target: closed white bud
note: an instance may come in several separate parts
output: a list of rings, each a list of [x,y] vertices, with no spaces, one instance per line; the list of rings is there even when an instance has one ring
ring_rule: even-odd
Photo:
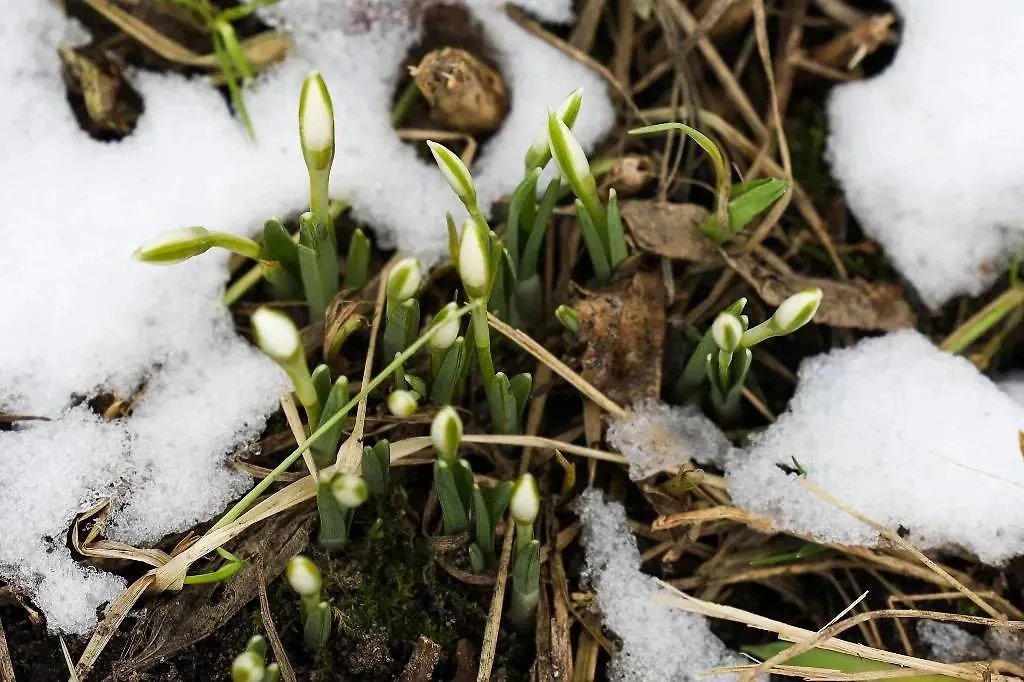
[[[518,480],[515,485],[509,506],[510,513],[517,524],[532,524],[539,514],[540,502],[540,495],[538,486],[533,476],[526,472]]]
[[[266,672],[264,664],[265,660],[256,653],[252,651],[245,651],[237,656],[232,663],[231,672],[233,682],[263,682]]]
[[[410,257],[401,260],[393,266],[389,273],[386,292],[388,303],[392,305],[397,305],[411,298],[419,289],[424,279],[422,267],[417,259]]]
[[[776,310],[771,319],[773,329],[777,335],[789,334],[797,330],[809,322],[816,313],[823,297],[823,293],[820,288],[812,287],[799,292],[783,301]]]
[[[527,152],[525,158],[525,164],[528,172],[537,167],[544,167],[550,158],[549,137],[547,122],[538,131],[533,142]],[[568,128],[572,128],[580,110],[583,93],[583,88],[581,87],[573,91],[559,106],[555,112],[558,117]]]
[[[485,226],[471,217],[464,224],[459,242],[458,263],[458,272],[465,288],[471,298],[481,298],[487,296],[487,288],[490,280],[489,233]]]
[[[331,480],[331,490],[334,497],[340,506],[348,509],[357,507],[364,503],[368,497],[368,488],[364,480],[361,476],[351,473],[338,473]]]
[[[212,236],[209,230],[199,226],[166,231],[137,249],[133,254],[134,259],[149,263],[169,265],[179,263],[201,254],[213,246]]]
[[[717,316],[712,325],[712,335],[715,342],[719,349],[729,353],[734,352],[739,345],[744,331],[742,321],[736,316],[727,312],[722,312]]]
[[[549,143],[550,152],[562,176],[579,197],[594,194],[596,190],[596,185],[585,153],[570,129],[565,124],[553,111],[549,111],[548,121]]]
[[[311,72],[303,81],[300,95],[299,114],[299,123],[300,143],[307,166],[310,170],[324,171],[329,169],[333,161],[335,150],[335,133],[333,107],[325,82],[319,72]]]
[[[291,365],[296,363],[301,356],[303,351],[299,332],[296,326],[288,316],[278,311],[265,307],[261,307],[251,316],[251,325],[256,343],[263,352],[278,363],[284,365]]]
[[[319,596],[322,586],[322,577],[319,569],[309,557],[300,554],[290,558],[285,571],[286,579],[292,589],[302,597],[307,599]]]
[[[445,406],[438,411],[432,422],[430,431],[432,443],[440,458],[449,461],[454,459],[458,451],[463,433],[463,425],[455,409],[450,406]]]
[[[428,140],[427,144],[444,178],[453,191],[468,208],[475,208],[476,202],[476,192],[472,177],[468,169],[459,157],[453,152],[441,144]]]
[[[397,417],[408,417],[415,413],[418,406],[418,400],[417,396],[414,392],[405,390],[395,390],[387,397],[387,405],[390,412]]]
[[[446,305],[438,314],[434,319],[437,320],[434,332],[428,341],[428,345],[433,349],[438,350],[446,350],[453,344],[459,333],[460,329],[460,319],[453,314],[457,310],[457,306],[454,302]]]

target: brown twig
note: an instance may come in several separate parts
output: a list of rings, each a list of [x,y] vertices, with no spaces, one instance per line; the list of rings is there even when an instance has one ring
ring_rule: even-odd
[[[281,678],[286,682],[296,682],[296,677],[274,623],[266,587],[266,577],[264,559],[262,553],[257,553],[255,557],[257,572],[257,583],[260,605],[261,618],[266,635],[274,653],[276,662],[280,668]]]

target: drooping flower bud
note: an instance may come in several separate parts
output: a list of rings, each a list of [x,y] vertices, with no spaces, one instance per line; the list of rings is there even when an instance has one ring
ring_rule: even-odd
[[[475,211],[477,198],[475,188],[472,177],[468,169],[459,157],[453,152],[444,146],[433,141],[426,142],[444,178],[453,191],[471,212]]]
[[[300,95],[299,114],[299,125],[300,143],[306,165],[309,170],[322,172],[330,169],[335,153],[335,131],[333,105],[325,83],[319,72],[311,72],[303,81]]]
[[[740,344],[741,338],[744,331],[742,322],[736,316],[726,312],[722,312],[717,316],[712,325],[712,335],[715,342],[719,349],[728,353],[733,353]]]
[[[463,433],[463,425],[455,409],[450,406],[445,406],[439,410],[432,421],[430,434],[433,445],[440,458],[449,462],[454,461],[458,451]]]

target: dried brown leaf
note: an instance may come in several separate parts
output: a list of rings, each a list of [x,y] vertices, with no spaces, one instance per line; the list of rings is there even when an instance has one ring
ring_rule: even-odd
[[[606,289],[583,293],[574,303],[580,319],[579,339],[587,345],[582,360],[582,377],[618,404],[633,404],[659,395],[661,387],[662,359],[666,323],[665,312],[666,295],[660,271],[639,271],[629,278],[618,281]]]
[[[699,230],[699,225],[708,215],[709,211],[700,205],[671,203],[643,200],[625,202],[621,203],[620,212],[638,248],[644,251],[670,259],[691,261],[718,265],[723,262],[717,246],[706,238]]]
[[[765,302],[774,306],[801,290],[811,287],[820,287],[824,294],[820,307],[815,317],[815,322],[835,327],[890,331],[915,326],[916,319],[899,286],[882,282],[874,283],[859,279],[843,282],[827,279],[807,277],[791,273],[783,273],[762,263],[752,256],[733,259],[726,257],[730,266],[753,287]]]

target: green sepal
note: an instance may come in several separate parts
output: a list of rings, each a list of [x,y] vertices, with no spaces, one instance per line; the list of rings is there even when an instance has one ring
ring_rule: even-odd
[[[389,486],[390,466],[390,444],[388,440],[382,439],[373,446],[364,447],[362,457],[362,475],[371,494],[378,498],[386,498]]]
[[[469,524],[467,509],[463,504],[459,492],[459,487],[456,481],[456,469],[441,460],[435,460],[434,467],[435,486],[439,503],[441,507],[445,534],[452,535],[466,530]]]
[[[332,492],[330,482],[322,481],[317,484],[317,502],[320,524],[318,543],[327,551],[335,551],[343,547],[348,542],[349,523],[351,519],[353,510],[343,508],[339,505]]]

